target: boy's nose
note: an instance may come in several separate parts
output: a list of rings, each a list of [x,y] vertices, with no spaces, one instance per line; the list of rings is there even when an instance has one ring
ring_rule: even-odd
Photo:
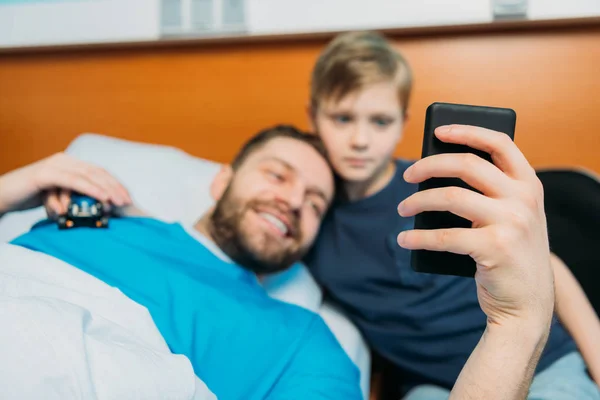
[[[355,149],[359,150],[363,150],[367,148],[369,144],[369,133],[367,128],[361,124],[357,124],[357,125],[351,137],[351,146]]]

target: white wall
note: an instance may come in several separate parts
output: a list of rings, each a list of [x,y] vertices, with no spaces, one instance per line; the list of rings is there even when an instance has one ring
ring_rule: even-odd
[[[245,22],[238,27],[250,34],[272,34],[312,32],[358,29],[374,29],[492,22],[492,0],[245,0]],[[0,47],[150,40],[161,38],[161,0],[0,0]],[[528,0],[528,18],[533,19],[564,18],[600,15],[600,0]],[[182,0],[183,7],[190,7],[194,0]],[[215,7],[227,0],[213,0]]]
[[[49,2],[32,2],[20,4],[16,3],[0,5],[0,47],[26,46],[35,45],[130,41],[159,38],[159,8],[160,0],[56,0]]]
[[[247,28],[250,33],[259,34],[323,31],[355,29],[372,29],[411,26],[423,26],[487,22],[492,20],[491,4],[489,0],[247,0]]]
[[[567,18],[585,17],[594,16],[600,16],[600,0],[529,0],[528,17],[531,19],[544,19]]]

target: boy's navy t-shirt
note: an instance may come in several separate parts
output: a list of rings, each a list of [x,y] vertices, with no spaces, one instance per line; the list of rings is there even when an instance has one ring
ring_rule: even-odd
[[[355,202],[335,204],[325,220],[315,246],[306,259],[307,264],[328,295],[345,309],[375,351],[393,363],[402,373],[402,380],[408,388],[420,384],[429,383],[451,388],[486,327],[486,317],[478,303],[475,281],[471,278],[419,273],[413,271],[410,265],[410,252],[398,246],[396,239],[398,232],[413,228],[413,218],[402,218],[397,213],[397,204],[416,191],[417,186],[406,182],[402,175],[411,162],[398,160],[395,176],[387,186],[373,196]],[[577,349],[574,342],[561,325],[555,320],[544,352],[538,367],[539,372],[562,356]]]

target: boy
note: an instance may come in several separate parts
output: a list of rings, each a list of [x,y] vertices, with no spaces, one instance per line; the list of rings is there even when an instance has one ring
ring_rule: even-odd
[[[325,220],[315,246],[306,259],[310,269],[331,298],[343,306],[375,351],[394,364],[403,387],[398,389],[410,399],[447,398],[462,368],[486,327],[486,317],[479,307],[474,279],[417,273],[411,270],[409,251],[397,246],[395,239],[398,233],[412,228],[413,219],[397,217],[393,207],[416,191],[416,186],[404,181],[403,174],[412,163],[406,160],[394,160],[393,155],[408,118],[407,112],[412,84],[411,70],[404,58],[379,34],[366,32],[342,34],[333,40],[321,54],[313,70],[309,111],[310,121],[328,149],[330,160],[339,178],[340,190],[333,208]],[[596,382],[600,381],[600,343],[594,343],[583,333],[600,330],[598,319],[587,301],[584,309],[558,309],[559,315],[577,343],[556,320],[531,388],[531,398],[556,398],[557,393],[575,399],[600,399],[600,390],[586,374],[585,364],[577,350],[578,345]],[[554,259],[557,302],[564,298],[585,296],[566,266]]]

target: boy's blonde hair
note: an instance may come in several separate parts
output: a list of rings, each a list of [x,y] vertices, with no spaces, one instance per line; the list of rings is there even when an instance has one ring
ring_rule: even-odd
[[[367,85],[380,82],[391,81],[396,82],[401,108],[405,111],[408,106],[412,85],[412,72],[408,63],[384,36],[375,32],[362,31],[341,34],[332,40],[320,55],[313,69],[311,81],[311,107],[316,111],[323,100],[332,100],[337,102],[350,93]]]

